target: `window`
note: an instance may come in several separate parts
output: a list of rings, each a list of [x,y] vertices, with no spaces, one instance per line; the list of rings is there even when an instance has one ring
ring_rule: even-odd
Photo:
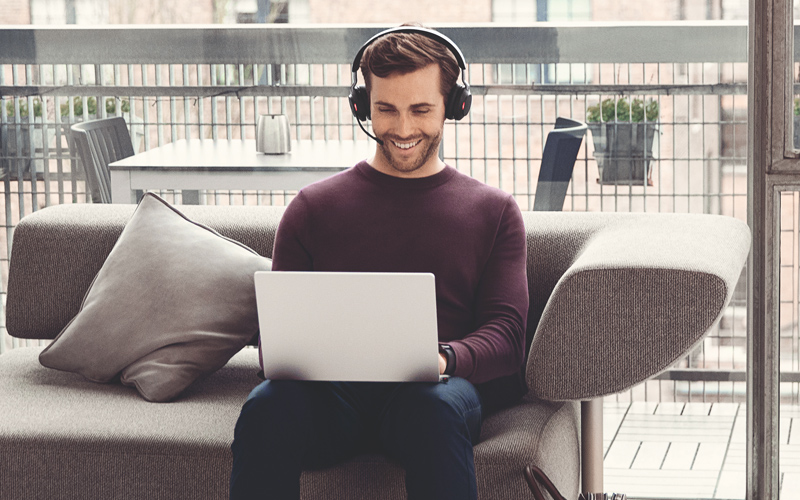
[[[592,16],[590,0],[492,0],[492,22],[501,23],[538,22],[552,21],[557,22],[590,21]],[[549,84],[584,83],[591,79],[590,67],[580,64],[564,64],[529,64],[499,65],[497,73],[498,83],[511,84],[545,83]]]
[[[105,24],[109,22],[109,12],[108,3],[101,0],[31,0],[30,4],[31,18],[31,24]]]
[[[289,0],[234,0],[231,4],[232,13],[230,13],[234,18],[236,23],[244,24],[259,23],[281,24],[289,22]]]

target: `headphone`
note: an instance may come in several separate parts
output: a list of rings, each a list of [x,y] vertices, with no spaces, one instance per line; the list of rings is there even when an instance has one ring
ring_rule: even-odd
[[[445,101],[445,118],[459,120],[467,115],[471,107],[472,97],[469,86],[465,79],[466,63],[462,52],[452,40],[438,32],[427,28],[408,26],[402,26],[385,30],[375,35],[362,45],[355,57],[352,66],[352,82],[348,98],[351,110],[360,125],[362,121],[370,118],[370,102],[366,88],[362,85],[357,85],[357,74],[363,53],[367,47],[377,39],[393,33],[415,33],[425,36],[446,46],[454,56],[461,70],[462,82],[454,84]]]

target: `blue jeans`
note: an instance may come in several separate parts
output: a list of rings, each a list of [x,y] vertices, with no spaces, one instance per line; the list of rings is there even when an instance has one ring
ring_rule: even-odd
[[[481,421],[481,402],[476,388],[464,379],[452,378],[446,383],[363,383],[279,381],[267,380],[253,390],[244,405],[236,425],[232,447],[233,463],[229,496],[233,500],[256,499],[298,499],[301,470],[327,467],[366,451],[379,451],[397,461],[406,470],[406,487],[409,499],[465,500],[478,498],[472,448],[479,440]]]

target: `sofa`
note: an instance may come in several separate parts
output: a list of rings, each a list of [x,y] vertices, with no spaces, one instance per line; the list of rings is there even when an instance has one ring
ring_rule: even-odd
[[[531,463],[545,471],[566,498],[575,498],[581,486],[581,448],[594,447],[594,458],[586,457],[597,474],[597,443],[602,449],[602,434],[581,429],[581,401],[597,401],[603,396],[623,391],[667,369],[696,345],[721,317],[739,279],[751,243],[746,224],[729,217],[706,215],[603,213],[525,212],[530,300],[528,331],[529,356],[523,374],[530,390],[521,402],[485,418],[475,457],[480,499],[533,499],[522,471]],[[132,387],[113,380],[100,384],[79,374],[43,367],[38,360],[44,347],[17,347],[0,355],[0,499],[227,499],[234,423],[249,391],[258,384],[258,351],[250,344],[237,351],[224,366],[199,378],[171,402],[148,402]],[[51,206],[24,217],[14,231],[6,303],[6,324],[9,334],[20,339],[54,339],[72,321],[137,206],[79,204]],[[381,455],[367,454],[328,469],[305,471],[301,477],[303,499],[405,499],[402,469]],[[271,256],[274,235],[283,208],[264,206],[184,206],[179,209],[188,218],[267,257]]]

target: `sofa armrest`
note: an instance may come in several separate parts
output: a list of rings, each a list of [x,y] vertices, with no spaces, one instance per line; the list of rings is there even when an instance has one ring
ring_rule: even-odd
[[[623,391],[667,369],[696,345],[718,320],[730,299],[750,248],[750,231],[746,224],[731,217],[681,214],[641,214],[618,220],[589,237],[573,262],[557,283],[546,306],[532,342],[526,373],[528,387],[536,397],[549,400],[585,400]]]

